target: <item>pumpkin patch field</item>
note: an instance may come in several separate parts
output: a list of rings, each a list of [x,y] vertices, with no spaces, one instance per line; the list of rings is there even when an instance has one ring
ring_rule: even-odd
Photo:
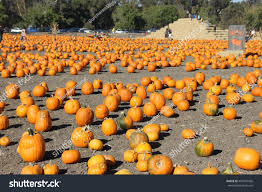
[[[213,40],[189,40],[184,42],[152,39],[106,38],[102,39],[74,36],[57,36],[54,43],[52,35],[29,36],[23,46],[18,36],[5,34],[0,47],[0,71],[1,75],[0,92],[0,174],[169,174],[262,174],[261,164],[262,144],[262,46],[261,41],[249,41],[245,46],[244,54],[240,56],[229,55],[224,57],[218,53],[227,49],[227,41]]]

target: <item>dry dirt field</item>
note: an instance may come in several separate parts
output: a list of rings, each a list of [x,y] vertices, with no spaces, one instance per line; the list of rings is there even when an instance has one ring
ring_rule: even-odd
[[[225,89],[219,97],[220,101],[218,116],[206,116],[203,112],[202,107],[205,101],[207,92],[201,85],[194,93],[194,99],[190,106],[190,110],[182,112],[175,108],[175,115],[170,118],[165,117],[162,115],[153,122],[159,124],[167,124],[170,129],[166,132],[160,132],[160,140],[150,143],[154,154],[163,154],[170,157],[170,153],[173,149],[177,150],[179,146],[184,140],[181,136],[181,131],[187,127],[196,131],[201,129],[204,130],[198,138],[192,140],[176,155],[172,158],[173,164],[185,165],[192,171],[199,174],[209,163],[221,171],[225,168],[228,162],[232,163],[234,170],[244,174],[262,174],[262,169],[258,169],[254,171],[246,171],[238,168],[233,162],[234,153],[240,147],[250,147],[262,154],[262,142],[261,135],[256,134],[252,137],[247,138],[242,134],[242,129],[249,126],[252,121],[259,119],[259,114],[262,110],[262,97],[255,97],[255,101],[251,103],[246,103],[242,102],[236,106],[237,112],[237,118],[233,120],[225,120],[222,113],[224,108],[229,106],[225,100]],[[128,141],[125,136],[125,132],[119,129],[116,135],[110,136],[104,136],[101,130],[101,121],[95,118],[93,123],[90,126],[95,138],[102,140],[104,145],[103,150],[94,152],[87,148],[77,148],[80,152],[82,157],[80,162],[75,164],[64,164],[61,159],[61,150],[70,146],[70,139],[73,129],[77,127],[75,120],[75,115],[70,115],[66,114],[63,107],[55,111],[49,111],[52,119],[52,128],[50,131],[41,133],[45,139],[46,145],[46,154],[44,160],[37,164],[43,166],[51,160],[59,166],[60,174],[87,174],[88,169],[87,162],[90,157],[95,154],[110,154],[114,156],[117,162],[115,166],[106,173],[111,174],[123,168],[129,169],[133,174],[148,174],[137,171],[135,163],[126,163],[123,158],[124,151],[129,149]],[[100,79],[105,83],[123,82],[125,85],[131,83],[140,83],[141,78],[145,76],[156,76],[161,79],[168,74],[176,80],[182,79],[185,77],[194,77],[195,73],[201,71],[205,73],[207,79],[215,75],[219,75],[223,78],[229,79],[230,75],[234,73],[244,76],[247,72],[256,70],[254,68],[246,67],[240,67],[225,69],[219,69],[213,70],[208,65],[206,70],[198,69],[187,73],[184,68],[185,62],[193,61],[192,56],[187,56],[185,61],[178,67],[157,68],[155,72],[148,72],[147,68],[133,73],[127,73],[126,68],[121,67],[119,60],[114,63],[119,71],[115,74],[108,73],[108,66],[104,67],[101,72],[91,75],[88,73],[89,67],[84,68],[78,75],[71,75],[67,66],[65,72],[52,76],[45,76],[31,75],[27,82],[20,85],[20,91],[27,90],[32,91],[33,87],[42,82],[48,83],[49,91],[45,97],[34,98],[36,104],[43,110],[47,110],[45,103],[46,99],[53,94],[58,87],[65,87],[66,81],[73,80],[79,84],[84,81],[88,81],[92,82],[96,79]],[[6,147],[0,147],[0,174],[19,174],[24,166],[29,164],[23,161],[16,151],[20,137],[29,127],[34,128],[34,126],[28,122],[26,118],[18,118],[16,114],[16,107],[21,104],[19,99],[7,99],[4,114],[8,116],[10,123],[9,129],[0,131],[0,136],[8,136],[11,140],[10,146]],[[97,105],[104,103],[103,102],[104,97],[101,93],[101,89],[90,95],[83,95],[79,86],[76,90],[76,95],[72,97],[78,100],[82,106],[89,106],[93,111]],[[194,151],[195,144],[206,135],[214,144],[214,154],[209,157],[198,157]],[[6,79],[1,78],[0,89],[0,97],[3,94],[8,82],[17,83],[20,78],[13,77]],[[127,113],[130,105],[122,102],[116,112],[110,112],[109,117],[116,119],[122,110]],[[135,128],[140,128],[147,124],[150,119],[144,116],[143,121],[138,123],[134,123]],[[172,101],[168,100],[166,104],[171,104]],[[150,99],[146,98],[144,104]],[[162,93],[162,90],[156,92]],[[82,54],[86,55],[87,51]],[[171,89],[178,91],[174,88]]]

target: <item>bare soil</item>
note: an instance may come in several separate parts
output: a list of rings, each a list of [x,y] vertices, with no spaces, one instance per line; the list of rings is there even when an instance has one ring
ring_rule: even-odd
[[[238,119],[232,120],[224,120],[222,113],[224,108],[228,106],[225,101],[225,90],[223,90],[223,94],[219,96],[220,101],[219,115],[212,117],[205,116],[202,111],[203,104],[207,91],[200,87],[194,94],[194,100],[191,104],[189,111],[181,112],[175,107],[176,116],[169,118],[161,116],[155,120],[155,123],[169,125],[169,131],[162,133],[159,141],[151,143],[154,154],[161,153],[170,156],[171,149],[177,149],[184,140],[181,136],[181,131],[186,128],[191,128],[198,131],[204,126],[206,131],[200,135],[200,137],[191,141],[183,150],[172,159],[174,164],[187,165],[190,171],[200,174],[202,169],[206,168],[209,161],[212,166],[216,167],[221,171],[226,167],[228,162],[232,162],[235,171],[245,174],[262,174],[262,169],[251,171],[247,171],[241,170],[233,163],[234,153],[239,147],[249,147],[253,148],[262,154],[262,142],[261,135],[256,135],[250,138],[246,139],[241,131],[244,127],[248,127],[253,120],[259,119],[259,112],[262,111],[262,98],[255,96],[255,102],[251,103],[242,103],[236,106]],[[75,120],[75,115],[69,115],[65,113],[63,107],[56,111],[50,111],[53,126],[51,131],[42,133],[46,143],[46,152],[45,159],[37,164],[42,166],[51,160],[59,166],[60,170],[60,174],[87,174],[87,162],[90,157],[95,154],[111,154],[116,158],[117,162],[116,166],[107,172],[111,174],[125,167],[135,174],[144,174],[137,171],[135,163],[126,163],[123,159],[123,154],[125,150],[129,149],[128,141],[125,137],[125,133],[119,129],[117,134],[109,137],[102,134],[101,129],[101,120],[95,119],[91,126],[95,138],[103,140],[104,146],[103,151],[94,152],[87,148],[78,149],[82,157],[81,162],[75,164],[65,165],[60,158],[62,150],[70,145],[70,139],[73,129],[77,127]],[[100,74],[88,75],[88,68],[86,68],[76,76],[71,76],[67,68],[65,73],[60,73],[55,76],[48,76],[40,77],[37,75],[32,76],[30,81],[20,86],[20,91],[27,90],[32,90],[34,86],[42,82],[47,82],[50,90],[46,97],[40,98],[34,98],[36,103],[42,110],[46,110],[45,101],[48,96],[52,95],[57,87],[64,87],[67,80],[74,80],[79,83],[85,79],[87,81],[92,81],[96,79],[101,79],[104,83],[121,81],[125,84],[139,82],[143,76],[156,76],[161,79],[166,75],[170,75],[176,80],[186,77],[193,77],[197,71],[191,72],[185,72],[184,67],[184,63],[179,67],[172,67],[157,69],[156,72],[150,72],[143,70],[130,74],[126,72],[126,68],[120,67],[119,60],[116,64],[118,68],[118,74],[109,74],[107,65]],[[19,99],[11,100],[9,99],[5,101],[7,105],[4,113],[9,117],[10,125],[8,129],[0,131],[0,136],[8,136],[12,142],[10,146],[6,147],[0,147],[0,174],[19,174],[22,168],[29,164],[24,162],[16,151],[20,137],[29,127],[34,128],[25,118],[20,119],[16,115],[16,107],[21,104]],[[198,140],[206,136],[214,143],[215,153],[209,157],[198,157],[194,151],[194,147]],[[103,103],[103,97],[100,90],[91,95],[86,96],[81,94],[79,87],[74,98],[79,100],[81,106],[89,106],[94,110],[97,105]],[[234,73],[244,76],[246,72],[255,70],[253,68],[241,67],[222,70],[218,69],[214,70],[209,67],[204,72],[207,78],[215,75],[219,75],[223,78],[227,78]],[[4,93],[4,89],[8,82],[17,83],[19,79],[15,77],[3,80],[1,77],[0,90],[0,96]],[[117,112],[110,113],[110,117],[116,119],[122,110],[127,112],[129,105],[128,103],[122,103]],[[143,127],[151,119],[144,117],[143,122],[133,124],[137,128]],[[192,57],[187,57],[185,61],[190,61]],[[144,102],[148,102],[148,97]],[[172,104],[169,100],[167,104]],[[55,155],[58,151],[59,155]]]

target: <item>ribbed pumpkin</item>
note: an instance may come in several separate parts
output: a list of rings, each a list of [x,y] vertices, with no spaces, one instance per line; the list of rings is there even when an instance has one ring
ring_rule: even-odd
[[[79,127],[75,128],[73,132],[72,131],[71,139],[74,146],[82,148],[87,147],[88,147],[89,143],[93,138],[94,140],[94,138],[93,134],[91,130],[89,130],[87,126],[83,126],[85,127]]]
[[[47,131],[51,130],[52,126],[52,121],[48,111],[44,110],[42,111],[38,111],[36,115],[35,128],[36,131]]]
[[[102,104],[99,105],[98,104],[95,110],[95,112],[96,118],[101,119],[105,119],[103,118],[108,117],[109,113],[109,111],[106,105]]]
[[[35,132],[31,129],[28,129],[28,131],[24,133],[23,134],[19,142],[18,146],[17,151],[20,155],[23,160],[29,162],[35,162],[40,161],[44,158],[45,152],[45,142],[42,136],[42,135],[37,132]]]
[[[173,170],[173,166],[172,162],[170,158],[164,155],[154,155],[148,159],[148,172],[153,175],[167,175],[171,174]]]
[[[212,142],[210,140],[209,141],[207,137],[203,137],[205,138],[203,139],[196,144],[195,151],[198,156],[205,157],[212,155],[213,151],[214,151],[214,147]]]
[[[104,103],[110,112],[115,111],[116,111],[119,105],[119,102],[116,96],[114,95],[109,94],[108,97],[107,95],[104,101]]]
[[[36,120],[36,115],[38,111],[40,111],[39,107],[36,105],[30,105],[32,106],[28,107],[27,114],[27,120],[30,122],[28,123],[35,124]]]
[[[7,116],[2,114],[0,114],[0,130],[3,130],[8,128],[9,126],[9,120]]]
[[[83,107],[79,109],[76,114],[76,121],[77,125],[82,126],[84,126],[92,123],[94,118],[94,114],[92,110],[88,107],[89,108],[83,108]]]
[[[81,107],[79,102],[77,102],[79,101],[71,98],[70,100],[66,101],[65,106],[64,104],[64,109],[67,114],[76,114],[76,113],[79,109]]]

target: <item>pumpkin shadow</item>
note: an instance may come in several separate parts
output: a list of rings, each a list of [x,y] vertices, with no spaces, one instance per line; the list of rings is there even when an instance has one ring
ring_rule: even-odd
[[[161,132],[159,136],[159,140],[165,140],[163,139],[171,134],[166,132]]]
[[[95,91],[97,92],[93,92],[92,94],[97,95],[101,93],[100,91]]]
[[[18,144],[18,142],[11,141],[13,142],[10,142],[9,146],[12,146]]]
[[[100,120],[98,120],[94,122],[90,125],[101,125],[102,123],[102,121]]]
[[[53,141],[53,139],[49,138],[45,138],[47,139],[44,139],[46,143],[51,142],[49,141]]]
[[[153,155],[163,154],[159,151],[154,151],[156,152],[152,152],[152,156]]]
[[[238,116],[234,119],[239,120],[237,119],[242,119],[242,117]]]
[[[103,145],[109,142],[107,141],[109,140],[104,139],[100,139],[101,142],[102,140]]]
[[[17,128],[22,126],[24,124],[16,124],[9,126],[9,128]]]
[[[116,135],[121,135],[125,134],[125,130],[120,129],[118,130],[117,131]]]
[[[18,117],[15,116],[10,116],[12,117],[8,117],[8,119],[13,119]]]
[[[219,154],[223,151],[221,150],[215,149],[217,150],[214,150],[212,155],[214,156]]]
[[[218,108],[222,108],[226,106],[224,104],[220,104],[219,103]]]
[[[188,112],[189,111],[197,111],[197,109],[195,108],[189,108]]]
[[[149,121],[154,117],[144,117],[141,122],[145,122]]]
[[[120,115],[114,114],[112,114],[107,117],[109,118],[116,118]]]
[[[116,112],[124,111],[125,109],[129,109],[131,107],[126,106],[124,107],[118,107],[117,111]]]
[[[141,125],[136,125],[132,127],[134,128],[132,129],[136,129],[143,128],[143,126]]]
[[[44,160],[53,160],[61,157],[62,153],[60,151],[54,150],[49,150],[51,151],[46,151],[45,154]]]
[[[190,103],[190,106],[195,106],[197,102],[198,103],[200,103],[196,100],[192,100]]]
[[[59,120],[59,118],[54,118],[53,117],[52,122]]]
[[[154,149],[158,148],[162,145],[158,142],[150,142],[151,148]]]
[[[104,145],[103,147],[103,151],[109,151],[112,147],[108,145]]]
[[[5,110],[8,111],[15,111],[17,109],[7,109],[9,110]]]
[[[67,172],[67,170],[65,169],[60,169],[58,174],[66,174]]]
[[[81,158],[81,162],[80,160],[81,164],[83,162],[89,162],[87,161],[91,158],[89,157],[88,157]]]
[[[67,127],[71,126],[71,124],[61,124],[63,125],[53,126],[52,127],[51,131],[59,130]]]
[[[192,95],[195,97],[200,96],[198,95],[200,94],[196,93]]]
[[[38,106],[41,107],[39,108],[44,107],[46,106],[42,104]]]
[[[72,97],[78,96],[81,96],[81,94],[79,93],[74,93],[76,94]]]

